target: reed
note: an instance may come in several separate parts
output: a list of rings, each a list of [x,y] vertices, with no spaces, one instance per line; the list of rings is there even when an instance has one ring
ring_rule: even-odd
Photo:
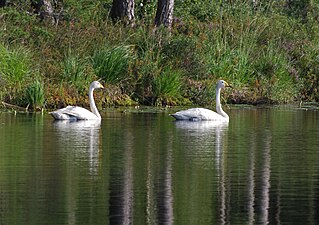
[[[20,88],[23,82],[31,73],[31,55],[28,50],[22,47],[19,47],[11,49],[1,44],[0,45],[0,69],[1,79],[8,85],[12,87],[14,87],[14,89]]]
[[[92,58],[92,64],[96,75],[103,80],[108,83],[114,84],[120,82],[128,77],[127,74],[130,59],[131,55],[131,46],[117,46],[112,48],[104,48],[95,52]]]
[[[29,105],[31,105],[33,110],[40,110],[44,107],[45,101],[44,86],[43,82],[42,82],[37,79],[29,85],[26,89],[26,100]]]
[[[69,55],[64,58],[63,65],[62,64],[63,70],[62,77],[62,81],[72,85],[74,85],[79,88],[83,88],[83,84],[84,85],[90,82],[91,78],[89,73],[87,69],[88,65],[87,61],[80,57],[75,55]]]
[[[319,100],[318,81],[318,54],[319,32],[318,16],[319,4],[315,1],[302,1],[302,4],[289,2],[293,8],[287,9],[287,1],[282,0],[260,1],[254,6],[250,0],[240,1],[226,1],[194,0],[177,1],[174,8],[174,23],[170,33],[162,27],[154,29],[153,22],[156,6],[154,2],[141,6],[142,1],[136,1],[136,22],[134,27],[129,27],[119,23],[114,24],[107,15],[112,5],[112,1],[67,0],[57,4],[57,12],[62,12],[57,24],[53,26],[41,21],[30,11],[29,1],[13,1],[9,6],[0,8],[0,84],[2,88],[0,92],[1,99],[14,104],[25,104],[23,97],[24,90],[32,84],[35,77],[44,83],[47,91],[61,85],[67,93],[78,93],[69,97],[70,101],[84,101],[88,83],[94,79],[101,79],[108,83],[114,84],[118,88],[116,94],[126,96],[141,104],[154,104],[154,99],[184,98],[201,105],[209,102],[212,96],[210,87],[217,79],[222,78],[230,82],[237,89],[247,91],[241,96],[261,96],[278,102]],[[64,95],[54,96],[56,92],[50,91],[47,97],[51,102],[46,102],[47,106],[54,107],[58,99],[63,99]]]
[[[175,99],[181,96],[181,88],[182,84],[181,81],[181,77],[182,77],[180,72],[172,69],[171,67],[167,67],[158,75],[153,78],[152,86],[153,88],[153,93],[155,100],[156,98],[155,103],[159,101],[158,100],[162,101],[169,102],[169,100],[175,98]]]

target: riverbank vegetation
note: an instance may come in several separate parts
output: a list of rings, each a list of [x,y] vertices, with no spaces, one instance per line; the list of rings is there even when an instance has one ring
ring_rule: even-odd
[[[129,26],[125,23],[112,21],[108,16],[112,6],[111,0],[68,0],[63,2],[55,23],[40,19],[26,1],[12,1],[7,6],[0,8],[0,100],[7,103],[32,109],[50,109],[72,104],[88,106],[87,91],[90,82],[100,78],[107,88],[104,92],[96,92],[97,102],[103,106],[120,105],[155,105],[159,106],[192,104],[201,105],[214,104],[214,87],[217,80],[223,78],[235,88],[225,91],[223,102],[256,104],[293,102],[298,101],[319,101],[319,4],[314,1],[307,0],[294,2],[285,0],[264,2],[254,1],[224,1],[194,0],[175,1],[174,18],[171,30],[160,27],[154,30],[154,20],[156,8],[156,1],[135,1],[136,11],[134,26]]]

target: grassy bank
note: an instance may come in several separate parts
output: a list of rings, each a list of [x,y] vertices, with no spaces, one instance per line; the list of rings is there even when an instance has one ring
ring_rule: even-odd
[[[298,7],[288,10],[279,0],[254,7],[247,1],[234,1],[221,3],[208,1],[183,1],[175,3],[175,18],[171,34],[164,28],[154,30],[153,21],[156,7],[155,3],[142,10],[136,1],[136,26],[132,27],[125,26],[121,23],[115,24],[108,18],[111,2],[105,1],[67,0],[58,22],[54,25],[45,21],[41,21],[32,12],[27,3],[18,3],[0,9],[0,100],[12,104],[32,109],[55,108],[71,104],[88,106],[87,87],[92,80],[101,79],[107,88],[105,92],[96,92],[97,103],[104,106],[115,105],[181,105],[190,104],[205,105],[213,104],[215,81],[222,78],[233,84],[234,89],[226,91],[224,96],[226,102],[255,104],[264,103],[284,103],[298,101],[319,101],[319,63],[319,26],[318,5],[309,1],[306,12],[298,11]]]

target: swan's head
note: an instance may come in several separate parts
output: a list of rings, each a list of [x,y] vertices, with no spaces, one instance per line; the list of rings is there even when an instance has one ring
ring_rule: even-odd
[[[104,89],[103,85],[99,82],[97,81],[93,81],[90,86],[90,89]]]
[[[219,80],[217,83],[217,88],[218,88],[221,89],[219,88],[231,87],[227,82],[223,80]]]

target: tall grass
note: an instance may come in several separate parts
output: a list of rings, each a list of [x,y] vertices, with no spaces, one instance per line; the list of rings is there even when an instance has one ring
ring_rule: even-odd
[[[121,81],[128,78],[127,72],[128,70],[129,62],[131,55],[131,46],[117,46],[112,48],[105,48],[96,51],[92,58],[92,64],[95,72],[98,77],[102,78],[105,82],[113,84]]]
[[[137,100],[143,104],[148,104],[148,105],[153,103],[152,99],[154,98],[152,91],[152,84],[154,77],[158,76],[161,72],[162,68],[162,58],[161,51],[162,49],[161,42],[163,39],[164,34],[160,33],[156,34],[148,27],[142,27],[138,29],[136,35],[132,35],[131,41],[135,48],[135,58],[131,70],[132,78],[131,83],[134,87],[133,88],[133,97]]]
[[[44,85],[43,82],[40,81],[36,79],[36,80],[29,85],[26,89],[26,99],[27,103],[31,105],[33,109],[34,110],[38,110],[43,108],[45,103]]]
[[[209,72],[209,68],[206,59],[203,55],[202,41],[198,38],[190,37],[182,35],[176,35],[173,39],[168,42],[163,43],[163,52],[162,50],[163,58],[163,63],[167,63],[170,64],[174,63],[174,67],[178,68],[182,71],[185,76],[198,80],[206,78]],[[204,47],[208,48],[208,45]]]
[[[46,90],[51,90],[59,86],[63,87],[64,92],[60,94],[56,92],[44,93],[51,102],[46,102],[50,107],[57,103],[64,104],[63,98],[73,102],[85,100],[86,93],[79,91],[94,79],[99,78],[118,87],[116,94],[127,96],[142,104],[158,104],[153,99],[165,99],[173,102],[173,98],[185,98],[196,104],[208,103],[214,92],[209,87],[219,78],[225,79],[244,92],[244,96],[258,96],[281,102],[297,100],[319,100],[318,81],[318,47],[319,39],[318,8],[319,4],[314,1],[304,1],[302,5],[294,4],[293,8],[300,8],[293,13],[288,10],[284,0],[259,1],[254,7],[251,0],[220,1],[200,0],[177,1],[174,8],[174,23],[170,33],[161,28],[154,30],[152,21],[156,8],[155,1],[140,8],[141,0],[136,1],[136,27],[125,27],[122,23],[115,24],[107,17],[112,1],[63,0],[63,11],[57,25],[53,26],[38,21],[36,16],[30,16],[29,3],[16,1],[9,7],[1,8],[0,27],[0,71],[0,83],[7,90],[0,90],[0,96],[10,102],[25,104],[18,96],[24,88],[31,86],[35,77],[32,71],[39,71],[38,79],[45,82]],[[178,94],[170,90],[179,90]],[[14,91],[18,86],[21,91]],[[60,4],[57,10],[62,9]]]
[[[182,74],[178,71],[173,70],[169,67],[164,69],[161,73],[153,78],[152,86],[153,88],[153,94],[155,98],[155,105],[159,105],[161,101],[166,101],[164,102],[170,103],[170,100],[175,99],[176,99],[181,96],[181,88],[182,84],[181,80]]]
[[[254,79],[259,81],[263,83],[264,91],[265,96],[271,99],[275,99],[280,102],[287,102],[292,100],[296,98],[296,89],[292,78],[289,72],[290,63],[286,56],[280,52],[281,51],[272,44],[270,44],[264,49],[260,49],[258,56],[253,63],[254,71],[253,75]]]
[[[88,68],[87,61],[86,61],[79,57],[74,55],[69,55],[67,56],[66,56],[63,62],[63,66],[62,81],[74,85],[79,88],[80,88],[84,85],[82,84],[86,84],[91,81],[90,80],[91,78],[89,73],[88,75],[87,66]]]
[[[26,79],[31,73],[31,56],[29,53],[29,51],[21,47],[10,49],[0,44],[0,75],[2,80],[8,85],[16,88],[20,88],[25,78]]]

